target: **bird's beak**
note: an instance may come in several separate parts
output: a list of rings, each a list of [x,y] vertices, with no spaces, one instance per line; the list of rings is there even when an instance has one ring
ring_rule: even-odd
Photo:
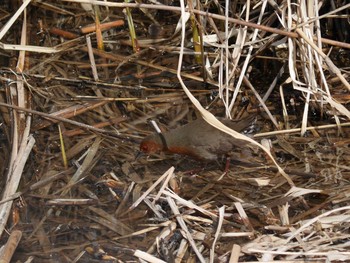
[[[140,158],[146,155],[144,152],[140,151],[138,151],[135,157],[135,161],[136,161]]]

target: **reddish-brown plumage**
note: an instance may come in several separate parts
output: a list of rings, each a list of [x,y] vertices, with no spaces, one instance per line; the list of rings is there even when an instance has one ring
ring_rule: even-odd
[[[140,150],[148,154],[163,151],[169,153],[181,154],[190,156],[196,159],[210,161],[217,160],[221,155],[226,154],[233,150],[236,147],[243,147],[247,142],[240,140],[238,140],[227,134],[217,129],[209,124],[201,118],[185,125],[161,134],[153,134],[144,138],[140,145]],[[234,121],[225,119],[220,119],[224,124],[238,132],[240,132],[249,126],[254,118],[254,116],[252,116],[238,121]]]

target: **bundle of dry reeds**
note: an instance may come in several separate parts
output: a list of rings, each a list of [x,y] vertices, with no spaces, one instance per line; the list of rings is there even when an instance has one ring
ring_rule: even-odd
[[[0,5],[0,166],[2,195],[0,205],[1,262],[291,262],[350,262],[349,241],[349,190],[350,186],[349,159],[349,101],[350,30],[348,1],[149,1],[122,2],[83,0],[2,0]],[[213,126],[233,136],[254,144],[256,150],[233,152],[229,171],[225,173],[221,162],[204,164],[186,157],[161,153],[148,156],[139,156],[139,142],[147,135],[154,132],[148,120],[155,120],[164,131],[192,121],[201,116]],[[238,119],[247,114],[258,115],[251,137],[239,134],[222,125],[214,116]]]

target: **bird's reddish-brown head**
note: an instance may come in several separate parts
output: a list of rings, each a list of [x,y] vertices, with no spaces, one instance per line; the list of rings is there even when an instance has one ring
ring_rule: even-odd
[[[141,151],[148,154],[155,153],[159,152],[163,150],[163,146],[161,141],[156,137],[151,135],[151,136],[146,137],[140,144],[140,151]]]

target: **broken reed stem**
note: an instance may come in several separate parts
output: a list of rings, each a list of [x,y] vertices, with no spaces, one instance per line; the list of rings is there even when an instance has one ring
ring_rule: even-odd
[[[275,131],[262,133],[256,134],[252,137],[254,138],[258,138],[262,137],[278,135],[283,134],[297,133],[301,131],[301,128],[293,128],[295,129],[283,130]],[[328,124],[330,125],[325,125],[309,127],[306,128],[306,131],[317,130],[326,129],[330,129],[338,127],[338,125],[336,124]],[[348,123],[341,123],[340,126],[342,127],[346,127],[350,126],[350,122],[346,122]]]
[[[94,127],[93,126],[82,123],[65,118],[59,117],[60,116],[55,116],[41,112],[20,107],[13,105],[8,104],[0,102],[0,106],[8,107],[9,108],[22,112],[26,112],[28,113],[37,115],[45,118],[50,119],[56,120],[71,124],[94,132],[103,133],[109,133],[108,131]]]

